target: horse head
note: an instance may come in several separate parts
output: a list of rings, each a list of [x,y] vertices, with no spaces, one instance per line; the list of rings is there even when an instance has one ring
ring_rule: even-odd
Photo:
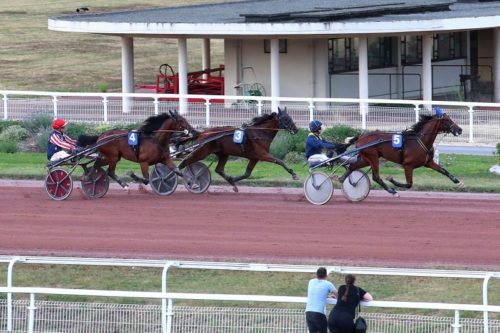
[[[440,115],[436,115],[437,118],[439,122],[439,126],[438,131],[440,133],[450,133],[454,135],[455,136],[462,134],[462,128],[457,125],[446,113],[444,113]]]
[[[197,137],[199,133],[199,132],[195,130],[187,120],[187,119],[180,115],[177,111],[173,111],[169,110],[170,119],[173,121],[170,125],[171,129],[173,130],[182,133],[179,135],[186,137]]]
[[[284,129],[291,133],[292,134],[296,134],[298,131],[298,129],[290,115],[288,113],[286,107],[282,110],[282,109],[278,107],[278,115],[279,127],[280,129]]]

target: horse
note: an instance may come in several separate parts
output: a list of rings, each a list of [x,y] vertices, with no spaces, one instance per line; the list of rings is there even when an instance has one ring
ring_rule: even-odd
[[[125,189],[128,190],[128,185],[114,173],[118,162],[122,157],[130,161],[139,163],[143,178],[139,177],[132,172],[129,174],[134,181],[141,182],[146,186],[149,182],[149,166],[159,163],[166,165],[178,175],[182,176],[181,172],[174,164],[170,155],[169,147],[170,137],[175,133],[181,133],[184,135],[196,135],[197,133],[188,122],[187,120],[176,112],[169,111],[169,114],[165,113],[147,118],[137,132],[138,138],[136,147],[129,144],[128,135],[129,131],[120,129],[113,129],[105,132],[97,136],[81,135],[77,141],[77,145],[84,147],[95,143],[100,156],[96,161],[93,167],[96,168],[103,166],[108,165],[107,174]]]
[[[349,164],[347,172],[340,179],[341,183],[353,171],[370,165],[372,172],[372,179],[388,192],[398,197],[398,195],[395,189],[390,187],[380,178],[379,171],[379,158],[382,157],[389,161],[402,165],[405,173],[406,183],[402,183],[391,177],[385,178],[397,187],[410,189],[413,184],[413,170],[423,166],[434,170],[446,176],[460,188],[464,187],[463,183],[441,166],[433,161],[434,152],[433,144],[438,134],[443,133],[450,133],[456,136],[461,134],[462,130],[446,113],[442,113],[440,109],[436,108],[436,115],[420,115],[419,121],[407,130],[401,133],[403,144],[401,148],[394,148],[392,138],[395,133],[379,131],[368,132],[361,135],[355,144],[356,149],[367,144],[369,147],[362,149],[359,154],[359,158],[353,163]]]
[[[256,164],[260,161],[275,163],[283,167],[287,172],[291,174],[294,180],[298,180],[297,174],[281,160],[275,157],[269,153],[270,146],[274,138],[279,130],[286,130],[292,134],[296,134],[298,129],[286,109],[282,110],[278,108],[279,111],[253,118],[249,124],[243,124],[241,128],[229,127],[230,126],[209,128],[199,134],[194,143],[198,148],[185,157],[178,166],[181,169],[197,161],[205,159],[209,155],[213,153],[217,156],[218,162],[215,171],[224,179],[233,186],[233,191],[238,192],[236,182],[248,178],[251,174]],[[236,177],[230,176],[225,173],[224,168],[229,156],[234,156],[243,157],[249,160],[244,174]],[[235,143],[238,139],[242,139],[240,143]]]

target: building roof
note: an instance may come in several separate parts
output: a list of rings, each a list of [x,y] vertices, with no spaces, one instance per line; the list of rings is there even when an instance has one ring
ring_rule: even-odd
[[[309,36],[371,34],[376,33],[390,34],[432,31],[452,31],[488,28],[500,26],[500,1],[475,0],[322,0],[242,0],[224,3],[110,12],[94,13],[90,10],[82,14],[76,14],[53,17],[49,19],[49,29],[59,31],[138,35],[205,36]]]

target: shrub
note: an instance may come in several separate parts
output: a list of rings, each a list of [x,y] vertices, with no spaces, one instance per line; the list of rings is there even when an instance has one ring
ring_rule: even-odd
[[[299,129],[299,132],[294,135],[289,135],[289,140],[291,140],[292,148],[293,151],[304,153],[305,151],[305,142],[309,133],[307,130],[303,129]]]
[[[497,155],[499,155],[500,157],[500,144],[499,142],[496,146],[496,151]]]
[[[90,135],[89,133],[94,131],[94,125],[90,125],[81,123],[74,123],[70,122],[67,126],[66,134],[70,137],[76,140],[79,136],[83,134],[86,134]]]
[[[37,146],[40,152],[46,152],[47,150],[47,146],[49,137],[51,133],[51,129],[44,129],[37,133]]]
[[[0,135],[0,141],[13,141],[18,142],[23,140],[29,137],[30,135],[29,131],[21,126],[22,125],[13,125],[9,127],[8,127],[1,132]]]
[[[16,153],[18,150],[18,142],[11,140],[0,140],[0,152],[3,153]]]
[[[284,159],[287,153],[288,153],[294,148],[290,133],[281,131],[277,134],[272,143],[270,147],[270,153],[274,156],[280,159]]]
[[[45,115],[41,114],[43,115],[38,115],[33,117],[28,120],[24,121],[21,125],[31,133],[35,134],[44,129],[50,129],[52,124],[53,119],[52,115],[45,114]]]
[[[0,121],[0,133],[4,131],[3,130],[14,125],[20,125],[20,122],[16,121],[9,120],[3,121],[4,120]]]
[[[357,129],[344,125],[338,125],[331,127],[324,130],[322,134],[323,138],[329,141],[331,141],[337,143],[344,143],[345,138],[349,137],[353,137],[361,134],[361,130]]]
[[[284,158],[285,163],[304,164],[306,164],[306,161],[305,156],[303,152],[293,151],[292,151],[287,154],[286,153],[285,160]]]

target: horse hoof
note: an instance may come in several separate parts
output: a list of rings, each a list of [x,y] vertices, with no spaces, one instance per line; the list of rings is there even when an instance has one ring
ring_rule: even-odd
[[[465,184],[463,182],[459,182],[457,185],[459,189],[464,189],[465,188]]]
[[[292,176],[293,180],[300,180],[300,178],[296,175],[294,175]]]
[[[400,196],[400,194],[396,192],[391,194],[393,195],[393,197],[399,198]]]
[[[238,192],[239,192],[238,188],[235,186],[233,186],[233,191],[237,193]]]
[[[128,185],[126,186],[124,186],[123,189],[125,192],[130,193],[130,190]]]

